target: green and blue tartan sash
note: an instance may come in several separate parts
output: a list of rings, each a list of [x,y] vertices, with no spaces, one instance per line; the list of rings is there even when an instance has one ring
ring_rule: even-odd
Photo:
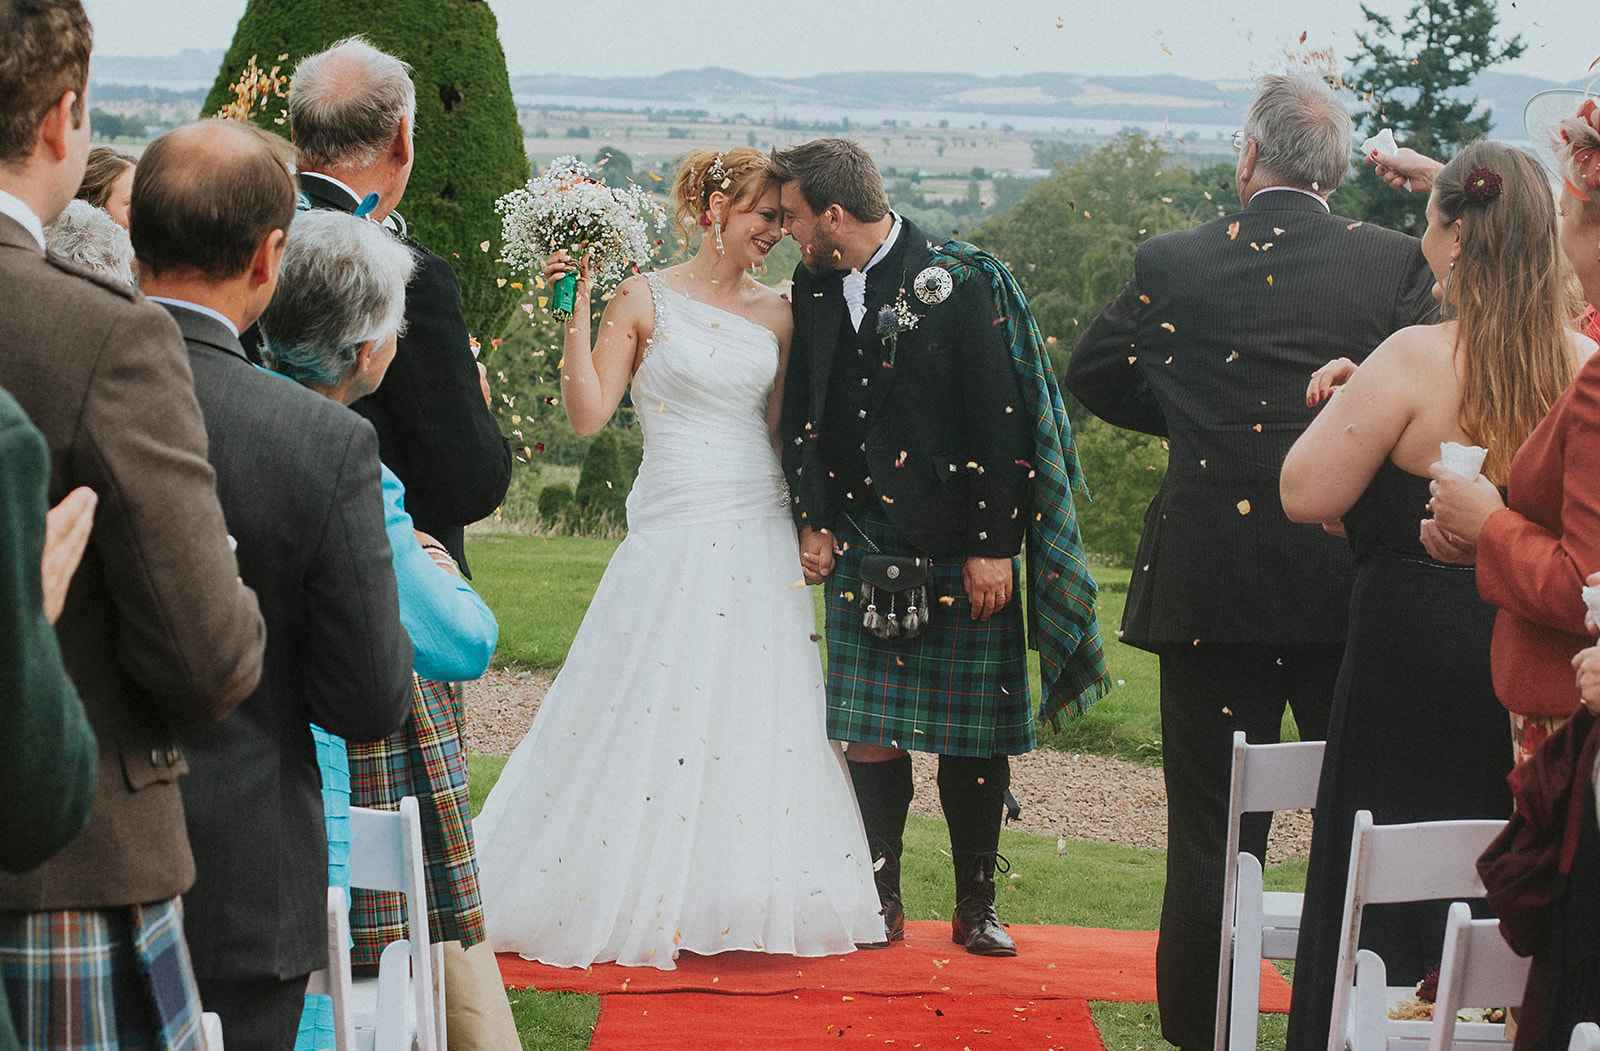
[[[1094,605],[1098,587],[1085,561],[1073,501],[1074,491],[1090,498],[1073,442],[1072,430],[1041,333],[1013,276],[999,260],[969,243],[951,240],[932,249],[932,263],[947,270],[956,284],[982,274],[993,286],[997,314],[1004,328],[1026,406],[1035,424],[1033,506],[1025,544],[1029,646],[1039,652],[1043,691],[1041,713],[1055,728],[1083,713],[1111,689]]]

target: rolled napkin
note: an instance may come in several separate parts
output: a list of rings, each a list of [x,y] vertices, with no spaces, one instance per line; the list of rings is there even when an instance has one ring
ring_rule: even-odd
[[[1583,586],[1582,591],[1582,597],[1588,610],[1598,623],[1600,621],[1600,585],[1594,586]]]
[[[1476,481],[1487,454],[1487,449],[1479,446],[1466,446],[1456,442],[1443,442],[1440,446],[1440,458],[1445,468],[1470,481]]]
[[[1366,139],[1363,143],[1361,149],[1363,158],[1370,158],[1374,151],[1391,156],[1397,153],[1399,148],[1391,128],[1384,128],[1376,134]],[[1406,188],[1409,192],[1413,187],[1409,177],[1406,181]]]

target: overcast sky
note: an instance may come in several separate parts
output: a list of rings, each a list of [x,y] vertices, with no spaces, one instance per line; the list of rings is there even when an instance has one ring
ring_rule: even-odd
[[[511,74],[645,75],[716,65],[746,73],[791,77],[858,70],[939,71],[998,75],[1036,72],[1174,74],[1205,79],[1238,78],[1281,67],[1284,48],[1305,46],[1352,54],[1355,30],[1363,25],[1359,0],[990,0],[808,0],[800,4],[737,0],[639,3],[622,0],[492,0]],[[83,0],[96,30],[96,51],[113,55],[165,56],[186,48],[226,48],[246,0]],[[1502,32],[1522,34],[1528,54],[1504,69],[1560,81],[1578,78],[1600,53],[1600,4],[1590,0],[1499,0]],[[1367,0],[1373,10],[1403,18],[1412,0]]]

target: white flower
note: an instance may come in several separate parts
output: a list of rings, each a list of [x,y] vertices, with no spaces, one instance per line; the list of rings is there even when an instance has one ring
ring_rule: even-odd
[[[571,155],[555,158],[546,172],[529,180],[524,188],[508,192],[495,204],[503,219],[504,257],[512,266],[539,273],[548,254],[563,248],[580,258],[585,251],[592,252],[591,267],[596,284],[614,284],[630,271],[647,264],[656,251],[648,228],[665,224],[664,210],[641,187],[612,188],[594,179],[588,166]]]

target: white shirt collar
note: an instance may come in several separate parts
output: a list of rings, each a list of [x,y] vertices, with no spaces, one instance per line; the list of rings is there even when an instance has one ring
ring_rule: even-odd
[[[237,339],[241,333],[233,321],[221,313],[209,307],[193,302],[161,296],[147,295],[146,299],[152,302],[170,305],[189,310],[211,318],[223,324],[233,335]]]
[[[24,201],[8,192],[0,190],[0,213],[13,219],[25,228],[38,244],[41,252],[45,251],[45,240],[42,221]]]
[[[339,179],[324,172],[315,171],[301,173],[305,175],[310,175],[331,183],[347,193],[354,206],[359,204],[363,199],[363,195],[357,194],[355,190]]]
[[[1297,187],[1285,186],[1270,186],[1257,191],[1251,198],[1251,203],[1262,194],[1273,192],[1295,192],[1316,200],[1325,210],[1331,213],[1331,208],[1324,197],[1314,192]]]
[[[888,255],[900,233],[902,222],[900,215],[890,212],[894,220],[886,239],[864,268],[858,271],[852,271],[846,274],[843,280],[843,294],[854,326],[858,331],[866,312],[864,296],[868,271]]]
[[[347,193],[353,203],[353,207],[358,207],[365,198],[346,184],[337,178],[322,172],[311,171],[300,174],[313,176],[331,183]],[[385,228],[405,236],[405,231],[401,229],[397,222],[395,213],[391,211],[380,223]]]
[[[884,242],[869,261],[863,271],[864,274],[869,271],[889,253],[896,241],[902,228],[902,218],[896,213],[891,212],[893,222],[890,230]]]

